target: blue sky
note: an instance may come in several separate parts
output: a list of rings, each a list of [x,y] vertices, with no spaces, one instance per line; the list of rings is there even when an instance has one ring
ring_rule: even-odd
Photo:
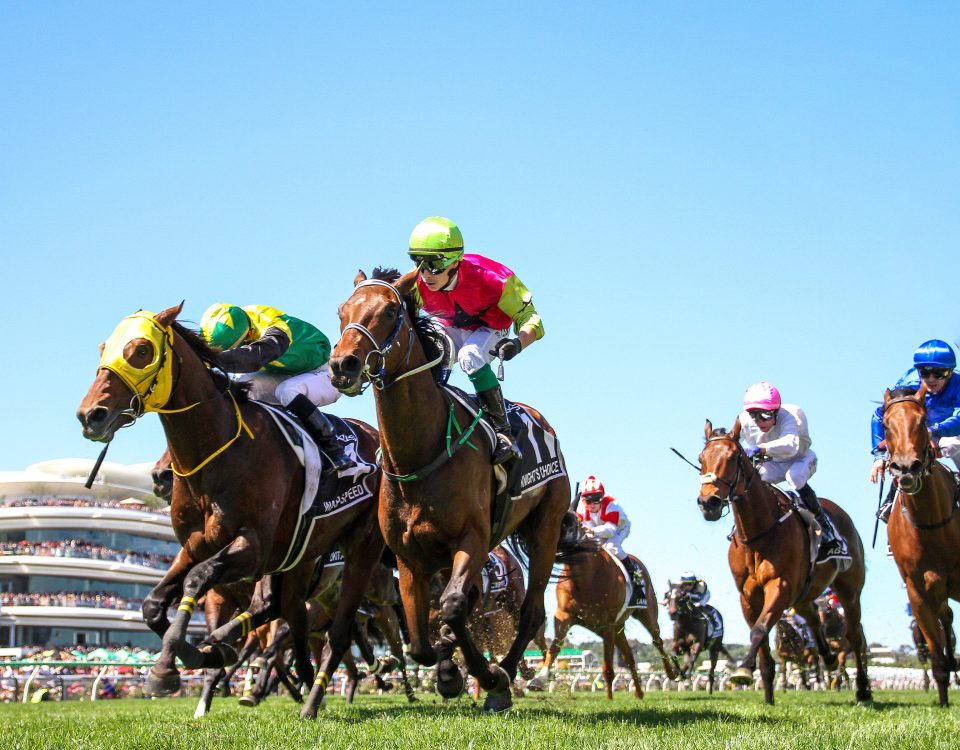
[[[95,456],[99,447],[83,440],[73,414],[95,373],[98,347],[121,317],[139,308],[158,310],[186,300],[184,319],[195,321],[212,301],[271,304],[314,322],[335,338],[337,305],[349,294],[357,268],[407,264],[404,250],[410,229],[426,215],[443,214],[459,222],[469,248],[512,266],[533,292],[548,335],[507,368],[506,394],[539,407],[558,431],[574,482],[595,472],[633,518],[627,546],[649,565],[658,591],[687,568],[707,576],[733,642],[747,639],[725,557],[728,523],[707,524],[696,509],[697,476],[667,450],[698,454],[705,417],[730,426],[746,386],[763,377],[806,410],[820,463],[811,486],[848,509],[869,544],[877,489],[869,483],[869,415],[881,393],[909,366],[914,346],[931,337],[960,340],[960,323],[943,270],[956,251],[960,116],[959,12],[953,4],[707,3],[487,3],[471,8],[362,2],[259,7],[253,4],[5,4],[0,7],[0,78],[5,114],[0,120],[0,233],[9,324],[0,385],[7,396],[2,445],[5,470],[56,457]],[[877,550],[869,553],[864,626],[871,642],[908,643],[904,593],[881,532]],[[164,449],[158,419],[149,417],[114,441],[111,461],[150,461]],[[372,395],[337,402],[335,413],[373,420]]]

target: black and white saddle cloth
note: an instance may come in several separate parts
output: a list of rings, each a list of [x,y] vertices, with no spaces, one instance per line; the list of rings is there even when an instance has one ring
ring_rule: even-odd
[[[305,476],[304,489],[297,526],[288,551],[282,564],[275,572],[282,572],[290,569],[299,563],[314,526],[320,520],[372,499],[376,488],[377,468],[374,463],[364,460],[358,453],[359,438],[352,425],[335,415],[327,414],[346,455],[354,461],[354,466],[343,472],[323,475],[324,468],[329,464],[329,459],[317,446],[314,440],[295,417],[273,405],[261,403],[280,428],[304,467]]]
[[[556,478],[566,475],[566,466],[558,441],[534,416],[520,405],[509,401],[505,401],[506,411],[512,434],[520,449],[522,457],[518,465],[513,466],[509,472],[508,487],[510,496],[516,498],[539,487]],[[445,389],[449,395],[472,415],[476,415],[479,407],[477,399],[455,387],[447,385]],[[486,420],[482,419],[479,426],[489,442],[487,448],[491,453],[496,445],[495,433]],[[464,430],[468,426],[460,425]]]
[[[492,551],[488,553],[488,558],[483,567],[481,573],[483,589],[483,601],[487,602],[491,596],[495,596],[503,592],[507,589],[509,578],[509,571],[503,560]]]
[[[722,617],[717,609],[710,604],[700,606],[707,623],[707,641],[718,640],[722,640],[724,636],[724,627]]]

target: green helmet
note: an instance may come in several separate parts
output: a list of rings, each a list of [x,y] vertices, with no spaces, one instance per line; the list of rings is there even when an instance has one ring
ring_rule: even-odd
[[[250,326],[249,318],[242,308],[224,303],[217,303],[209,307],[204,313],[200,322],[201,331],[207,342],[212,348],[223,350],[231,349],[241,343],[248,333]]]
[[[462,259],[464,252],[464,244],[462,235],[457,225],[448,219],[443,217],[436,216],[425,219],[414,228],[409,241],[409,256],[416,262],[432,260],[437,265],[444,268]]]

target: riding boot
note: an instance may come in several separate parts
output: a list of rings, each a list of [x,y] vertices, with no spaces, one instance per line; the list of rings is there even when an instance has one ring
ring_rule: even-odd
[[[304,394],[297,394],[287,405],[287,409],[301,420],[322,451],[326,454],[331,463],[331,467],[324,473],[341,472],[355,466],[354,462],[344,454],[343,447],[337,438],[334,428],[328,417],[324,414]]]
[[[896,481],[892,481],[889,491],[883,503],[877,513],[877,518],[884,523],[887,523],[893,507],[895,497],[898,487]]]
[[[644,599],[644,584],[642,572],[636,562],[628,555],[619,559],[623,564],[630,579],[632,587],[632,594],[630,604],[633,605],[637,604]]]
[[[815,493],[807,483],[797,491],[805,506],[812,512],[822,529],[822,538],[817,559],[818,564],[831,559],[849,558],[845,541],[836,531],[831,521],[826,515]]]
[[[501,388],[498,386],[476,393],[481,405],[491,425],[497,434],[497,444],[492,461],[495,466],[513,460],[519,460],[521,456],[520,449],[513,437],[508,423]]]

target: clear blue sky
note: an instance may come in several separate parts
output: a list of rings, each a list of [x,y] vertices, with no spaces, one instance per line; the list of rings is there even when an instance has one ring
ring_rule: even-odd
[[[84,441],[73,413],[97,370],[97,347],[123,316],[141,307],[155,311],[186,299],[185,318],[194,322],[212,301],[271,304],[313,321],[336,338],[336,312],[358,268],[404,264],[410,228],[427,215],[443,214],[459,222],[469,247],[512,266],[534,293],[547,336],[508,367],[506,395],[539,406],[558,431],[574,481],[595,472],[627,509],[634,524],[627,546],[649,564],[658,591],[688,567],[707,577],[734,642],[747,639],[725,557],[728,521],[708,525],[695,506],[698,477],[667,450],[698,454],[705,417],[730,426],[746,386],[763,377],[807,411],[820,467],[811,485],[849,510],[869,544],[877,490],[867,482],[872,404],[909,364],[914,346],[928,338],[960,339],[960,322],[947,276],[960,228],[957,181],[960,170],[960,12],[954,4],[830,3],[487,3],[466,9],[437,4],[182,4],[5,3],[0,8],[0,235],[8,325],[0,384],[6,396],[1,444],[5,470],[56,457],[95,456],[99,446]],[[869,558],[864,625],[870,641],[907,643],[905,597],[882,534]],[[152,461],[164,448],[158,421],[153,415],[114,440],[111,461]],[[337,402],[334,412],[373,420],[372,396]]]

